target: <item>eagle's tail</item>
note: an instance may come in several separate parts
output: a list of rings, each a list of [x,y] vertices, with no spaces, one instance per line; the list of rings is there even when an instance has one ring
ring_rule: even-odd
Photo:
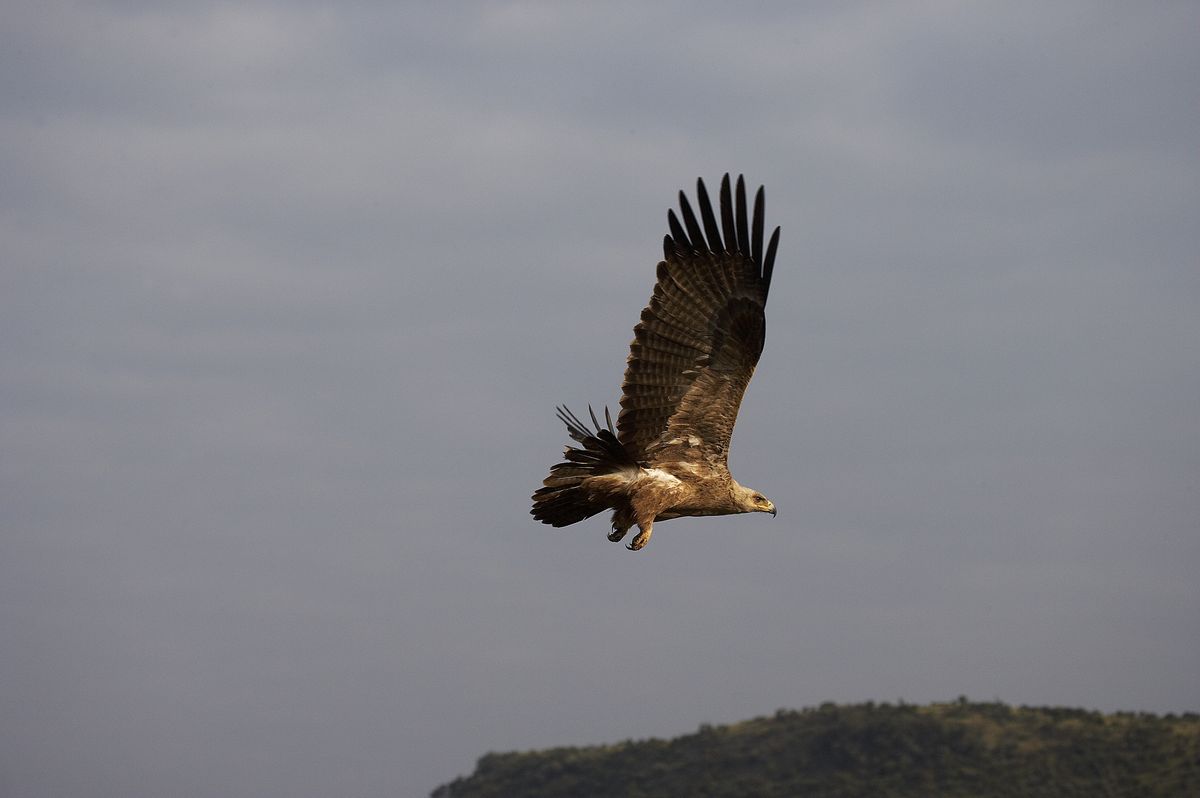
[[[605,408],[606,427],[601,427],[589,405],[589,413],[596,431],[592,432],[570,411],[564,407],[557,408],[559,418],[565,423],[570,437],[581,444],[583,448],[567,446],[564,451],[565,461],[553,466],[542,487],[534,493],[531,514],[538,520],[556,527],[566,526],[588,518],[611,506],[601,498],[590,494],[582,485],[587,478],[637,468],[637,464],[617,438],[610,415]]]

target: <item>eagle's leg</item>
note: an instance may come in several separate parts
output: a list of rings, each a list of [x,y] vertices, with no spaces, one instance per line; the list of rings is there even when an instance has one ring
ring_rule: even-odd
[[[671,496],[665,497],[653,491],[645,491],[633,496],[631,500],[629,518],[631,522],[636,522],[639,532],[627,546],[630,551],[637,551],[646,546],[650,539],[654,521],[671,503]]]
[[[618,542],[623,539],[634,522],[630,508],[615,508],[612,517],[612,531],[608,535],[608,539],[614,542]]]
[[[639,532],[626,547],[632,551],[637,551],[643,548],[649,541],[652,534],[653,521],[651,520],[638,524]]]

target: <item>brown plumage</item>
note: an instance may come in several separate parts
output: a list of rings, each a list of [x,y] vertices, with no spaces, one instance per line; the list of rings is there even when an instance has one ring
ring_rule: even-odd
[[[727,451],[740,404],[762,350],[765,336],[765,308],[780,231],[776,227],[764,253],[764,192],[760,186],[755,198],[752,220],[748,220],[744,179],[737,178],[735,199],[727,173],[721,182],[719,225],[702,180],[697,180],[698,220],[682,190],[679,195],[682,222],[668,210],[669,234],[664,237],[664,260],[658,264],[655,291],[634,330],[615,429],[607,409],[603,426],[589,408],[594,432],[564,407],[557,411],[571,438],[583,446],[565,448],[565,461],[553,466],[542,487],[533,494],[532,516],[557,528],[574,523],[607,509],[613,509],[611,541],[620,541],[634,524],[640,529],[627,548],[640,550],[650,539],[654,522],[685,516],[721,515],[757,511],[775,513],[775,506],[761,494],[738,484],[727,471]]]

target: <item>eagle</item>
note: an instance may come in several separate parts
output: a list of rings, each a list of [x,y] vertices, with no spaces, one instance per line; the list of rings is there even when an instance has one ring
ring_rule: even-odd
[[[764,190],[760,185],[749,222],[743,176],[737,177],[735,194],[726,173],[719,189],[719,224],[702,179],[697,180],[698,219],[682,190],[678,193],[682,221],[668,209],[669,234],[665,235],[652,296],[636,324],[627,362],[616,427],[606,407],[603,426],[589,405],[591,429],[565,406],[556,408],[570,438],[581,446],[566,446],[563,461],[555,465],[532,498],[532,517],[555,527],[568,526],[610,508],[612,512],[611,541],[620,542],[635,524],[639,530],[626,548],[637,552],[650,541],[654,522],[689,516],[708,516],[755,512],[777,513],[775,505],[760,492],[740,485],[728,471],[727,455],[739,407],[762,351],[765,338],[765,308],[781,229],[776,227],[764,252]]]

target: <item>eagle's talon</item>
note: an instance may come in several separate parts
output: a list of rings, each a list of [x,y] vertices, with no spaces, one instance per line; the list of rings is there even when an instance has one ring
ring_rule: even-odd
[[[627,544],[627,548],[632,551],[639,551],[647,545],[653,532],[649,524],[647,527],[640,530],[638,534]]]

